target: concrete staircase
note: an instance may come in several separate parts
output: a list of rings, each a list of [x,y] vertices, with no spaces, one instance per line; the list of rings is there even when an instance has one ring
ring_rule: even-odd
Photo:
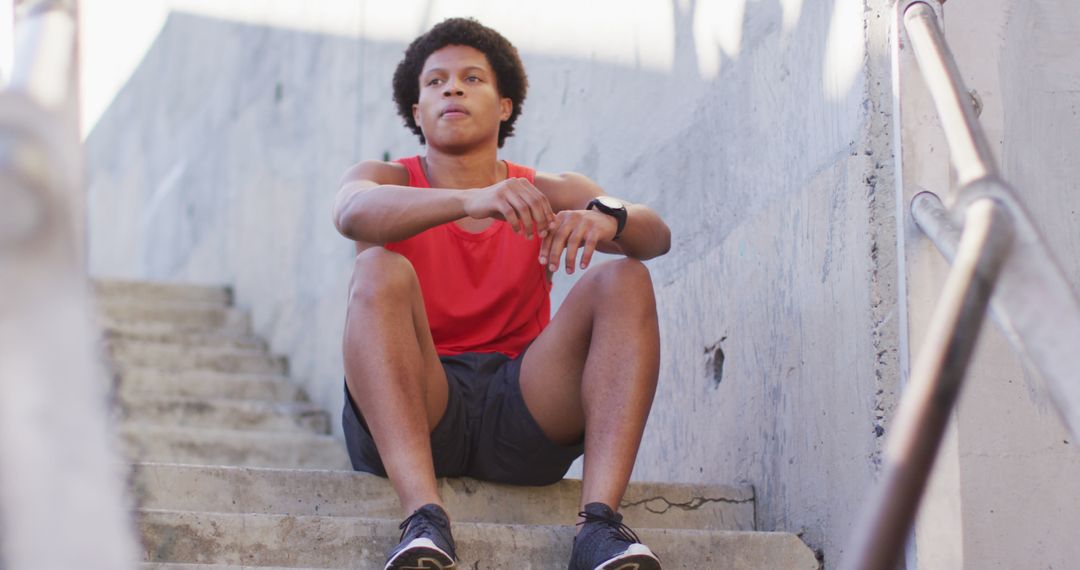
[[[330,435],[330,426],[338,417],[312,405],[298,385],[289,380],[285,359],[268,353],[265,343],[251,334],[249,315],[233,307],[226,288],[100,280],[95,284],[107,347],[117,379],[118,406],[125,451],[134,464],[131,478],[143,546],[144,568],[192,570],[233,567],[282,568],[380,568],[386,552],[397,542],[402,515],[390,484],[381,478],[351,471],[342,441]],[[634,483],[621,507],[627,521],[661,557],[667,568],[816,570],[819,566],[812,552],[793,534],[754,532],[754,495],[750,487],[674,485]],[[570,552],[580,483],[571,479],[546,488],[518,488],[462,479],[441,480],[441,492],[453,517],[462,569],[565,569]],[[526,552],[529,564],[511,563]]]

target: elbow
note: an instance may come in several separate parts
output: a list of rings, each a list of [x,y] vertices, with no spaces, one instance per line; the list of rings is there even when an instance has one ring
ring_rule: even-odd
[[[355,241],[368,241],[363,230],[366,225],[362,211],[353,204],[348,204],[336,212],[334,218],[335,227],[342,236]]]
[[[652,255],[648,258],[653,258],[662,256],[666,254],[670,251],[671,241],[671,236],[670,229],[664,224],[658,234],[656,241],[656,248]]]

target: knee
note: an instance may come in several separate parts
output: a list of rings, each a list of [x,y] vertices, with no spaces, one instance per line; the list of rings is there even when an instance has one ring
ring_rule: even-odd
[[[380,247],[371,247],[358,254],[355,259],[353,273],[350,285],[350,303],[369,303],[374,301],[383,302],[391,301],[396,297],[407,299],[407,294],[417,282],[416,274],[410,262],[403,256]]]
[[[595,285],[604,289],[608,294],[612,291],[619,291],[624,294],[628,291],[638,291],[638,293],[647,293],[650,298],[652,297],[652,276],[644,263],[636,259],[626,258],[603,262],[589,272]]]
[[[651,306],[655,306],[655,298],[652,285],[651,275],[646,265],[639,260],[628,258],[605,262],[595,267],[589,271],[589,276],[595,289],[602,299],[609,299],[616,304],[623,304],[636,301]]]

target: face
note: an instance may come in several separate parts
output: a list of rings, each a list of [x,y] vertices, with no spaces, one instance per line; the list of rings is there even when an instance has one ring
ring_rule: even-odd
[[[419,77],[420,85],[419,102],[413,106],[413,118],[420,127],[429,146],[450,150],[458,150],[491,143],[497,143],[500,123],[508,119],[512,110],[511,99],[499,96],[495,75],[484,53],[472,47],[450,45],[433,52],[426,61]]]

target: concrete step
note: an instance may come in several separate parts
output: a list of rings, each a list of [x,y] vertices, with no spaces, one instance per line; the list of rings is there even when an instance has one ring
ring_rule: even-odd
[[[330,433],[330,416],[324,410],[308,402],[277,402],[241,400],[184,398],[142,395],[121,398],[120,407],[122,419],[127,422],[168,426],[224,429],[295,432],[325,434]]]
[[[287,363],[284,357],[272,355],[262,350],[254,349],[241,349],[229,347],[194,347],[172,344],[137,341],[112,341],[107,344],[107,349],[115,364],[120,368],[131,366],[156,368],[167,371],[204,370],[233,373],[276,374],[287,374]]]
[[[144,561],[269,566],[369,569],[381,568],[385,555],[399,538],[398,519],[186,512],[182,511],[139,510],[139,526],[143,539]],[[643,541],[656,551],[668,569],[749,570],[753,569],[818,570],[818,563],[811,551],[793,534],[779,533],[653,529],[635,529]],[[516,570],[562,568],[567,564],[575,531],[573,526],[535,526],[456,522],[453,528],[462,568]]]
[[[118,329],[145,334],[180,333],[226,332],[236,334],[251,334],[250,317],[246,311],[230,307],[185,303],[152,303],[121,301],[98,301],[99,322],[104,329]]]
[[[188,398],[252,400],[275,402],[291,402],[308,401],[300,386],[294,383],[285,376],[261,374],[237,374],[207,371],[170,372],[152,368],[128,367],[117,371],[116,376],[120,394],[124,398],[133,398],[152,395]]]
[[[233,296],[230,288],[222,286],[193,284],[184,284],[168,282],[137,281],[117,279],[93,279],[92,284],[95,295],[100,299],[148,302],[171,302],[175,303],[188,302],[226,306],[232,303]]]
[[[139,570],[244,570],[249,568],[261,570],[317,570],[313,568],[286,568],[278,566],[248,566],[226,565],[210,565],[184,564],[184,562],[144,562],[138,566]]]
[[[132,484],[140,508],[241,513],[369,517],[394,519],[401,516],[400,506],[392,487],[386,479],[365,473],[341,471],[192,466],[165,464],[138,464],[133,467]],[[754,497],[751,487],[635,483],[630,484],[620,509],[630,526],[637,527],[745,531],[754,529]],[[440,494],[455,521],[509,524],[574,524],[579,506],[580,480],[568,480],[546,487],[519,487],[456,478],[439,480]]]
[[[131,423],[120,426],[125,455],[130,461],[193,464],[198,465],[220,465],[347,470],[351,468],[343,442],[334,437],[325,435],[279,432],[257,432],[237,430],[168,427]]]
[[[123,327],[103,330],[103,338],[108,343],[133,341],[166,344],[195,348],[204,347],[230,348],[258,350],[267,350],[267,346],[264,341],[254,336],[213,331],[196,334],[191,333],[160,331],[156,332],[138,326],[134,327]]]

